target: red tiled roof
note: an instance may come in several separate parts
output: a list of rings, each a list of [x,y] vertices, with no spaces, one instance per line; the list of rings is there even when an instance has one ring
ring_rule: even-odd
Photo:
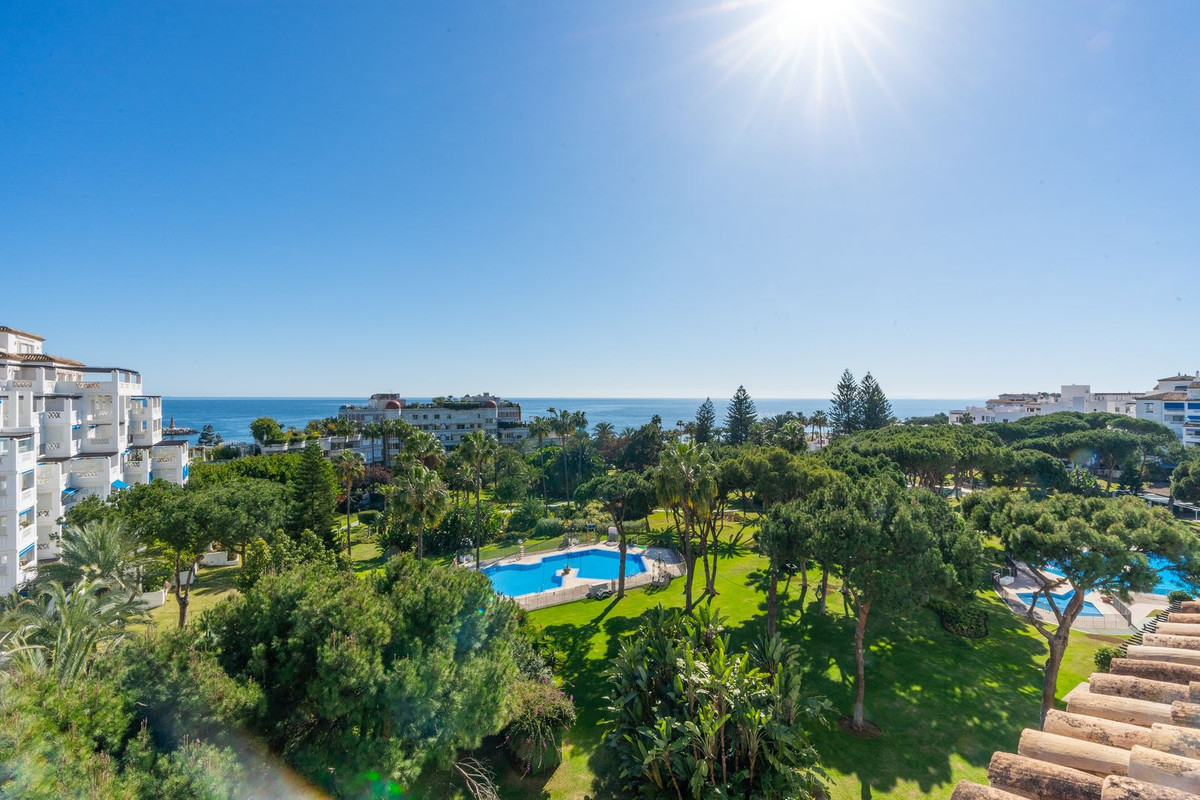
[[[1187,399],[1187,392],[1162,392],[1161,393],[1149,394],[1140,396],[1134,399],[1141,400],[1183,401]]]
[[[0,359],[15,360],[30,363],[51,363],[66,366],[84,367],[85,363],[45,353],[8,353],[4,351],[0,351]]]
[[[0,333],[5,333],[14,334],[34,339],[38,341],[45,341],[45,338],[31,333],[9,327],[10,326],[0,326]]]

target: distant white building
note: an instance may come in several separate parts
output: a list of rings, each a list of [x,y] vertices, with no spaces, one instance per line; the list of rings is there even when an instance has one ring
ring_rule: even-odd
[[[950,424],[959,424],[965,414],[970,414],[976,423],[1012,422],[1027,417],[1066,411],[1074,411],[1083,413],[1102,412],[1135,416],[1138,392],[1092,392],[1090,385],[1063,385],[1058,393],[1045,392],[1004,394],[987,401],[984,406],[974,406],[949,412]]]
[[[1200,383],[1195,375],[1180,374],[1159,379],[1154,391],[1136,397],[1136,414],[1138,418],[1159,422],[1172,430],[1184,445],[1200,447]]]
[[[528,427],[523,423],[520,404],[485,393],[480,395],[467,395],[460,398],[440,398],[428,403],[412,403],[393,393],[376,393],[365,406],[345,405],[339,409],[338,416],[352,420],[360,425],[399,419],[435,436],[447,450],[454,448],[466,434],[476,431],[482,431],[503,443],[516,443],[528,438]],[[364,440],[355,448],[369,456],[372,446]],[[389,442],[392,456],[399,449],[399,443]]]
[[[189,449],[186,441],[163,442],[161,396],[144,394],[139,372],[121,367],[92,366],[43,352],[43,337],[0,325],[0,593],[11,591],[34,577],[37,561],[58,557],[59,520],[73,504],[88,496],[108,497],[114,490],[160,478],[182,485],[188,480]]]

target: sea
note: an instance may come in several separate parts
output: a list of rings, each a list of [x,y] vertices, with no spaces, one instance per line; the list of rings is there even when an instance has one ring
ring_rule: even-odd
[[[163,397],[164,426],[172,420],[175,426],[199,429],[208,424],[227,441],[251,441],[250,423],[259,416],[273,417],[284,426],[304,427],[309,420],[335,416],[343,404],[366,404],[366,397]],[[549,407],[585,412],[590,426],[603,421],[612,424],[617,431],[646,424],[657,414],[665,427],[673,427],[677,421],[692,420],[704,398],[515,398],[508,398],[521,404],[524,418],[545,414]],[[901,419],[916,416],[926,416],[983,403],[981,399],[926,399],[899,398],[891,400],[894,415]],[[821,398],[754,398],[760,418],[790,411],[808,414],[820,409],[828,412],[830,400]],[[724,418],[726,399],[713,398],[719,422]],[[414,397],[408,401],[427,401],[431,399]]]

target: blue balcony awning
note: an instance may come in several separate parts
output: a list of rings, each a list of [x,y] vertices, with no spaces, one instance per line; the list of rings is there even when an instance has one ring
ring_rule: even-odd
[[[114,489],[125,489],[130,488],[128,484],[121,480],[117,480],[112,482],[111,487]]]
[[[61,499],[65,499],[77,493],[78,489],[74,487],[69,487],[61,491]]]
[[[29,554],[33,550],[37,543],[32,543],[20,551],[19,556],[22,558]]]

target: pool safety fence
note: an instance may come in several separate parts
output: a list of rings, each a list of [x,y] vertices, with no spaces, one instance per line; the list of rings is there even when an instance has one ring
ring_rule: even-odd
[[[613,594],[617,591],[619,580],[614,579],[520,596],[513,599],[525,610],[533,610],[580,600],[590,596],[598,590],[608,588]],[[683,576],[685,570],[681,559],[676,563],[666,563],[653,559],[647,571],[626,577],[625,584],[626,590],[656,584],[665,585],[675,578]]]
[[[1132,626],[1121,613],[1098,616],[1078,616],[1072,630],[1091,631],[1114,631],[1129,632]],[[994,580],[993,585],[996,592],[1015,614],[1025,617],[1028,613],[1028,606],[1014,591]],[[1057,625],[1058,621],[1052,610],[1034,607],[1033,611],[1036,617],[1045,623]],[[1096,606],[1103,611],[1103,606]]]

